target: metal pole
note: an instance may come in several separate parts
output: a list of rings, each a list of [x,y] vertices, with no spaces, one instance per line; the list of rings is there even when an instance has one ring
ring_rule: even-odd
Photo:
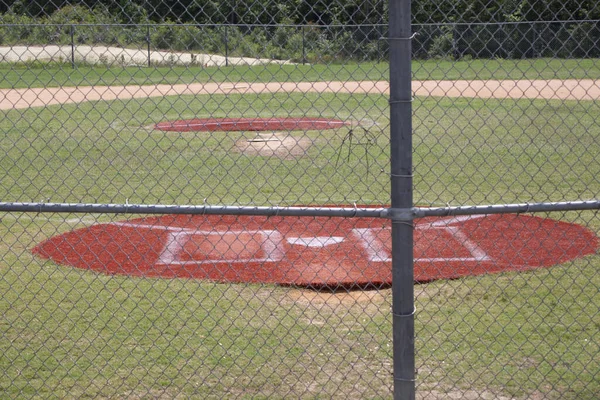
[[[378,36],[377,41],[377,62],[380,62],[384,60],[384,56],[382,50],[382,44],[384,32],[383,31],[383,26],[379,25],[377,27]]]
[[[306,50],[305,35],[305,26],[302,26],[302,64],[304,65],[306,62]]]
[[[229,26],[225,25],[225,33],[224,37],[225,41],[225,65],[227,68],[228,64],[228,27]]]
[[[75,53],[74,34],[74,25],[71,25],[70,28],[71,49],[71,56],[72,68],[75,69]]]
[[[542,203],[498,204],[491,205],[444,207],[414,207],[410,209],[341,207],[262,206],[246,206],[176,205],[113,204],[75,203],[25,202],[0,202],[0,212],[13,212],[54,213],[58,212],[79,213],[99,213],[118,214],[122,213],[161,214],[169,213],[194,215],[199,214],[251,215],[276,216],[314,216],[351,218],[355,217],[376,218],[387,218],[398,222],[402,221],[411,222],[414,218],[433,217],[443,217],[465,215],[489,215],[496,214],[545,213],[553,211],[567,211],[600,210],[600,200]]]
[[[118,214],[128,213],[139,214],[175,214],[198,215],[229,215],[278,216],[282,217],[294,216],[360,218],[387,218],[389,210],[388,208],[329,207],[267,206],[248,206],[190,205],[155,205],[133,204],[56,203],[44,203],[0,202],[0,212],[45,213],[95,213]],[[398,216],[402,218],[407,216]]]
[[[400,215],[402,211],[412,209],[413,205],[412,184],[412,141],[411,38],[411,0],[389,0],[390,100],[391,189],[391,206],[393,213]],[[393,324],[393,347],[394,399],[415,400],[414,303],[413,242],[413,220],[396,218],[392,220],[392,266],[393,296],[392,300]]]
[[[147,47],[148,63],[148,67],[151,67],[151,44],[150,29],[150,25],[147,25],[147,38],[146,36],[147,43]]]

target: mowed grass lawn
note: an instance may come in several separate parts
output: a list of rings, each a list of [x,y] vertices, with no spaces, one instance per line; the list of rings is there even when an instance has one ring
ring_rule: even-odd
[[[6,201],[87,202],[189,204],[214,204],[388,204],[389,124],[386,95],[277,93],[261,95],[241,95],[185,96],[109,102],[96,102],[8,111],[0,122],[0,145],[5,156],[0,161],[4,174],[0,197]],[[417,98],[414,104],[414,128],[415,200],[416,204],[480,204],[588,199],[597,197],[600,186],[597,180],[600,170],[596,157],[600,151],[598,137],[600,129],[595,113],[597,102]],[[152,127],[162,121],[208,117],[268,117],[272,116],[334,118],[352,123],[352,146],[349,138],[350,128],[291,133],[296,142],[311,142],[301,157],[276,157],[256,156],[240,150],[239,142],[256,137],[254,132],[160,132]]]
[[[221,67],[177,66],[151,67],[153,68],[92,66],[81,63],[74,67],[69,63],[26,62],[28,63],[0,63],[0,89],[11,88],[105,85],[133,85],[180,84],[202,82],[243,82],[324,81],[331,80],[338,81],[389,80],[389,70],[387,62],[373,62],[338,64],[299,64]],[[434,80],[543,79],[600,79],[600,62],[596,59],[541,59],[526,60],[466,60],[460,61],[438,60],[421,60],[413,61],[412,70],[414,80]]]
[[[31,256],[30,249],[45,238],[96,222],[120,220],[134,216],[6,214],[0,220],[0,311],[0,397],[175,397],[180,394],[198,397],[339,397],[389,398],[391,387],[391,293],[387,290],[351,301],[340,295],[313,296],[312,292],[274,286],[218,284],[178,279],[168,280],[106,276],[56,265]],[[187,96],[111,102],[95,102],[4,112],[0,124],[1,201],[109,202],[195,204],[387,204],[388,198],[389,121],[386,95],[286,94],[269,95]],[[482,394],[524,397],[544,393],[550,398],[593,399],[600,390],[598,363],[600,260],[597,255],[545,269],[415,285],[418,388],[446,393],[472,389]],[[595,118],[598,103],[533,100],[493,100],[417,98],[414,104],[415,203],[422,204],[467,204],[588,199],[599,197],[600,126]],[[354,147],[348,158],[347,129],[293,133],[297,139],[309,139],[312,144],[299,158],[262,157],[241,152],[235,144],[254,133],[174,133],[151,130],[152,124],[165,120],[199,117],[272,116],[326,116],[362,123],[375,138],[368,146]],[[551,218],[580,223],[600,234],[600,221],[594,211],[548,214]],[[369,138],[362,129],[355,129],[356,140]],[[454,68],[432,73],[449,75]]]

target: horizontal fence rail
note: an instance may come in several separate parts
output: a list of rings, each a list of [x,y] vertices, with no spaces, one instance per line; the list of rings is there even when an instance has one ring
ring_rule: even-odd
[[[176,214],[199,215],[246,215],[269,216],[317,216],[350,218],[357,217],[386,218],[404,220],[436,216],[475,215],[521,213],[545,213],[555,211],[567,211],[596,210],[600,209],[600,200],[536,203],[480,205],[474,206],[424,207],[414,207],[410,209],[400,209],[376,207],[366,208],[362,207],[284,206],[227,206],[205,205],[200,206],[184,205],[151,205],[129,204],[88,204],[66,203],[22,203],[0,202],[0,212],[53,213],[91,213],[114,214]]]

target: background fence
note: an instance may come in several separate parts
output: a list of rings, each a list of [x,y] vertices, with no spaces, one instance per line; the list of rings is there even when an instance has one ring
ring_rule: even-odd
[[[390,397],[445,398],[597,398],[599,383],[600,276],[598,272],[600,113],[600,7],[594,2],[513,1],[391,2],[257,2],[142,1],[28,2],[0,0],[0,236],[0,397],[123,398]]]

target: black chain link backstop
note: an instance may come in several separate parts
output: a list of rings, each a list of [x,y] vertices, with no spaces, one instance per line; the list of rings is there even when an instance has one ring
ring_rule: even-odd
[[[600,6],[592,1],[311,1],[174,0],[0,1],[0,398],[247,398],[596,399],[600,390],[600,278],[599,269],[600,195]]]

